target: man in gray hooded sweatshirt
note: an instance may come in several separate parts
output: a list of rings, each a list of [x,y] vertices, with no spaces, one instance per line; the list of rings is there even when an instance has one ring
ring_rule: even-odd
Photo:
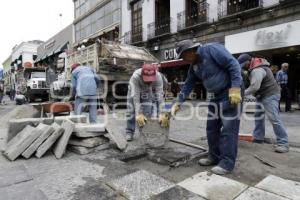
[[[278,106],[280,98],[280,89],[274,77],[272,72],[269,67],[270,63],[268,63],[266,59],[252,57],[247,54],[243,54],[238,58],[239,63],[240,63],[242,68],[249,71],[250,86],[245,90],[245,95],[252,95],[256,97],[257,101],[255,116],[255,128],[253,132],[254,142],[259,143],[263,143],[265,135],[265,113],[266,113],[273,127],[273,129],[277,139],[277,144],[275,147],[275,152],[281,153],[285,153],[289,151],[288,136],[285,128],[281,119],[279,115],[279,110]]]

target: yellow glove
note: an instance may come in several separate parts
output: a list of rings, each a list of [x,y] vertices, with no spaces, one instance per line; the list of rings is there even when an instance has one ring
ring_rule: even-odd
[[[230,88],[229,91],[229,100],[232,105],[238,105],[242,100],[241,93],[241,89],[239,88]]]
[[[139,113],[136,117],[136,121],[139,127],[141,127],[145,125],[147,120],[147,118],[143,115],[145,114]]]
[[[169,114],[165,113],[161,113],[159,116],[159,122],[161,126],[161,127],[165,128],[169,127],[170,123],[169,119],[170,121]]]
[[[171,111],[171,116],[174,117],[175,117],[176,113],[178,112],[180,108],[178,104],[176,103],[172,106]]]

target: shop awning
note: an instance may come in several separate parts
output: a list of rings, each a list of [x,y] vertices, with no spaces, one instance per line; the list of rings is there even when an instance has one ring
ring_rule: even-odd
[[[164,61],[160,63],[160,67],[163,68],[172,67],[176,67],[189,65],[190,64],[182,60],[171,60],[169,61]]]

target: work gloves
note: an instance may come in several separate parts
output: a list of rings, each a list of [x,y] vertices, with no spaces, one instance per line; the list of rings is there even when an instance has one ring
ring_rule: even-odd
[[[178,104],[176,103],[172,106],[171,111],[171,116],[174,117],[175,117],[175,116],[179,110],[180,108]]]
[[[141,127],[145,125],[147,120],[147,119],[143,113],[139,113],[136,117],[136,121],[139,127]]]
[[[168,113],[161,113],[159,116],[159,123],[161,126],[161,127],[165,128],[169,127],[170,123],[170,118]]]
[[[242,99],[241,94],[241,89],[239,88],[230,88],[229,91],[229,100],[232,105],[239,105],[237,104],[241,103]]]

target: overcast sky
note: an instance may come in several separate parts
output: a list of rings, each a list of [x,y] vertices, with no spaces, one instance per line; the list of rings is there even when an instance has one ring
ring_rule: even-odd
[[[35,40],[42,40],[44,41],[55,35],[55,34],[68,25],[72,23],[74,15],[73,14],[73,0],[6,0],[1,2],[0,11],[0,35],[0,66],[10,54],[12,49],[16,44],[20,44],[22,41]],[[59,13],[63,14],[61,20],[60,18]]]

